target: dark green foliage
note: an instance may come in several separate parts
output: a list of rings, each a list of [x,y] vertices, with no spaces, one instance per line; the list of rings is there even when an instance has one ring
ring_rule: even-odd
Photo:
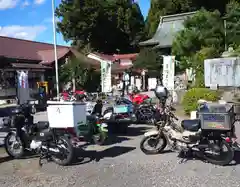
[[[224,48],[224,28],[223,21],[219,12],[219,11],[210,12],[203,9],[198,11],[194,16],[186,20],[184,24],[185,29],[179,32],[176,37],[173,43],[172,49],[172,53],[181,61],[180,65],[183,70],[189,67],[193,67],[196,70],[198,70],[197,66],[193,64],[197,57],[196,56],[198,52],[204,48],[211,49],[205,52],[203,60],[206,58],[215,57],[219,55],[223,52]],[[199,62],[199,60],[196,61]]]
[[[83,59],[81,59],[71,58],[67,64],[65,64],[61,67],[60,68],[59,75],[59,79],[61,83],[65,84],[69,82],[72,82],[73,79],[75,79],[75,85],[76,89],[83,89],[87,91],[96,91],[97,88],[100,83],[100,76],[98,72],[95,72],[93,68],[88,66],[86,61]]]
[[[146,22],[146,28],[145,28],[149,38],[153,36],[154,32],[155,33],[160,20],[160,16],[175,14],[187,12],[196,11],[200,9],[201,8],[205,8],[205,9],[210,11],[219,10],[222,15],[225,11],[225,7],[229,0],[217,0],[219,1],[211,0],[151,0],[151,8],[150,8]]]
[[[85,49],[97,51],[105,53],[115,53],[119,50],[121,53],[130,52],[135,50],[139,41],[143,39],[144,29],[144,19],[138,5],[129,0],[63,0],[56,10],[56,14],[61,20],[58,24],[58,29],[63,35],[66,40],[73,40],[73,45],[77,45],[81,49]]]
[[[226,13],[225,17],[227,29],[227,38],[226,40],[228,45],[230,45],[234,47],[235,48],[239,46],[240,44],[240,20],[239,22],[240,14],[240,3],[236,1],[232,0],[227,6],[226,9]]]
[[[154,34],[155,33],[158,26],[160,20],[160,16],[167,15],[175,14],[179,13],[188,12],[194,10],[195,10],[195,8],[191,6],[192,2],[188,0],[152,0],[151,2],[151,6],[147,17],[146,24],[146,28],[145,28],[149,38],[151,38]]]
[[[156,50],[149,48],[143,48],[145,49],[141,49],[139,54],[136,59],[133,63],[134,64],[134,68],[141,69],[147,69],[149,72],[156,73],[159,75],[162,70],[162,65],[163,61],[160,52],[159,52]]]

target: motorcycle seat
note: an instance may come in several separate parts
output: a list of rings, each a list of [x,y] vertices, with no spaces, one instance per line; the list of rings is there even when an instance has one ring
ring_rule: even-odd
[[[98,121],[96,120],[101,116],[98,114],[96,115],[87,115],[87,121],[94,122]]]
[[[36,123],[37,129],[41,130],[49,128],[49,122],[47,121],[40,121]]]
[[[181,123],[182,128],[185,130],[191,131],[193,132],[197,132],[200,128],[201,127],[200,120],[198,119],[186,119],[188,120],[183,120]]]

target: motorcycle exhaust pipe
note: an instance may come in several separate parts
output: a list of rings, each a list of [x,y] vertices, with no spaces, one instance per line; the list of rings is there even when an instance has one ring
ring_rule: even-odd
[[[197,146],[199,150],[200,149],[204,149],[209,148],[217,152],[221,151],[220,150],[220,147],[214,144],[201,144]]]
[[[42,149],[47,150],[48,149],[50,152],[55,153],[59,153],[61,151],[57,148],[48,147],[50,148],[45,147],[47,146],[42,146]]]

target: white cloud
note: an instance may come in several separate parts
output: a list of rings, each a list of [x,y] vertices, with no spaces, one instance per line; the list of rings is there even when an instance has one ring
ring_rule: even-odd
[[[46,0],[34,0],[34,4],[40,5],[44,3]]]
[[[51,16],[50,18],[46,18],[42,21],[45,23],[53,23],[53,18]],[[60,19],[56,17],[55,18],[55,23],[60,22]]]
[[[16,7],[17,4],[19,0],[0,0],[0,10],[10,9]]]
[[[30,5],[29,1],[25,0],[21,5],[23,9],[24,8]]]
[[[7,36],[17,38],[23,39],[32,40],[36,39],[37,36],[46,30],[46,27],[44,26],[39,25],[35,26],[24,26],[16,25],[13,25],[9,26],[5,26],[1,27],[0,25],[0,36]]]

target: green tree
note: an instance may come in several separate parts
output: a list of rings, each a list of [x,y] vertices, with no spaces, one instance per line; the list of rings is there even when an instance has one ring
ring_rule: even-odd
[[[160,73],[162,70],[162,64],[163,62],[161,54],[156,50],[149,48],[144,48],[140,50],[139,54],[136,59],[133,63],[133,68],[140,69],[147,69],[148,71],[158,75],[160,75]]]
[[[84,59],[78,58],[79,59],[73,57],[69,59],[68,63],[61,66],[60,69],[59,78],[61,83],[66,84],[70,82],[71,82],[73,86],[73,90],[75,90],[77,88],[84,88],[86,87],[86,83],[92,75],[93,71],[91,66],[87,65],[87,63]]]
[[[147,17],[146,24],[146,32],[148,33],[148,37],[152,37],[156,31],[157,28],[160,20],[160,16],[175,14],[187,12],[196,11],[203,7],[204,8],[210,11],[219,10],[222,15],[225,11],[225,7],[229,0],[218,0],[218,2],[211,0],[151,0],[151,4],[149,12]]]
[[[156,31],[160,20],[160,16],[168,15],[186,12],[193,10],[193,9],[191,6],[191,1],[187,0],[152,0],[151,3],[150,9],[146,20],[146,25],[145,29],[147,33],[148,38],[150,38],[154,35]]]
[[[193,86],[196,87],[200,88],[200,87],[204,88],[205,87],[204,80],[204,60],[207,59],[209,59],[218,56],[218,53],[216,49],[212,47],[204,47],[195,54],[190,58],[191,62],[191,66],[194,71],[195,76],[195,80]]]
[[[209,12],[204,9],[199,10],[194,16],[186,20],[184,23],[185,28],[177,34],[173,43],[172,49],[172,53],[180,60],[180,67],[183,69],[193,66],[192,61],[196,53],[198,53],[201,49],[206,48],[214,48],[214,51],[212,55],[208,55],[208,57],[214,57],[218,56],[223,52],[224,48],[224,27],[220,12],[219,11]]]
[[[227,29],[226,27],[227,35],[226,41],[228,45],[228,46],[232,46],[235,48],[239,48],[240,44],[240,21],[239,23],[240,15],[240,3],[236,1],[232,0],[226,7],[226,13],[225,18],[227,25],[226,23]]]
[[[137,45],[136,44],[142,39],[144,32],[144,19],[139,8],[138,4],[128,0],[62,0],[56,11],[56,16],[61,20],[58,24],[58,31],[62,33],[66,41],[73,40],[73,45],[77,45],[81,49],[85,49],[97,51],[105,53],[115,53],[120,50],[120,52],[128,52],[136,49]]]

